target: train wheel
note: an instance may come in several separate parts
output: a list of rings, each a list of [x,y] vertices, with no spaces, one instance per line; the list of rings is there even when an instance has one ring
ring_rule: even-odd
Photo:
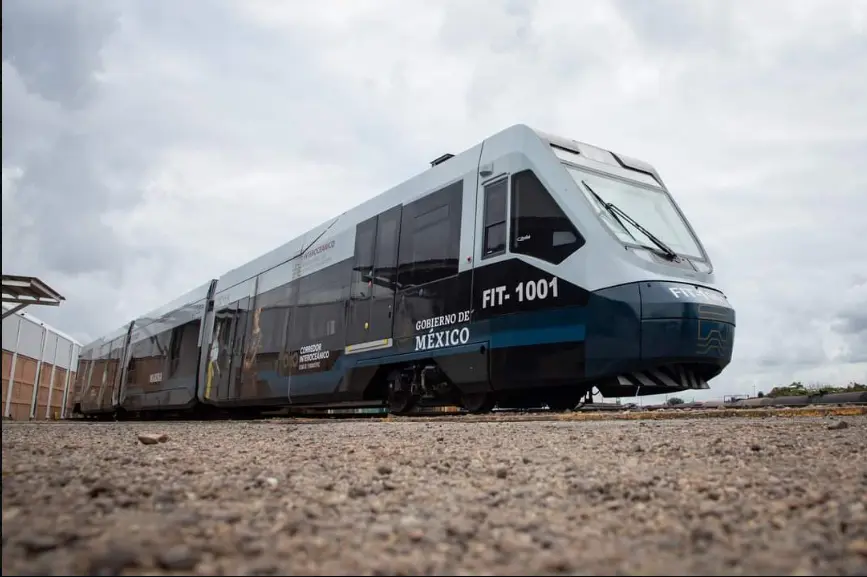
[[[572,411],[578,405],[578,399],[566,397],[550,399],[546,403],[550,410],[557,412]]]
[[[461,406],[470,413],[478,414],[491,412],[496,404],[496,400],[493,394],[486,392],[479,392],[477,393],[461,394]]]
[[[389,396],[389,412],[394,414],[401,415],[411,412],[416,405],[419,399],[417,395],[411,393],[410,391],[401,390],[399,391],[392,391]]]
[[[572,386],[553,389],[544,392],[542,397],[545,401],[551,411],[557,412],[572,411],[582,402],[589,389],[582,386]]]

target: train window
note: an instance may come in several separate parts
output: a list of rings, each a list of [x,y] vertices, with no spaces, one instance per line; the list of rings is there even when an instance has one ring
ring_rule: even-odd
[[[485,187],[484,241],[483,259],[504,253],[506,249],[506,229],[508,180],[504,179]]]
[[[584,239],[532,171],[526,170],[512,176],[511,220],[511,252],[535,257],[554,264],[559,264],[584,244]]]
[[[353,300],[363,299],[371,297],[370,285],[371,275],[374,263],[374,249],[376,237],[376,218],[374,217],[360,224],[357,228],[355,248],[355,264],[352,274],[352,285],[351,296]]]
[[[390,297],[394,291],[394,284],[396,280],[396,266],[398,243],[398,236],[401,212],[399,206],[378,216],[377,235],[375,254],[375,264],[374,283],[372,290],[374,297]]]
[[[259,322],[261,338],[261,354],[279,353],[284,347],[285,325],[291,307],[292,285],[288,283],[283,285],[276,287],[257,296],[257,305],[260,309]]]
[[[345,304],[350,292],[346,279],[350,278],[350,271],[354,261],[350,259],[301,278],[297,305],[291,309],[289,327],[291,335],[288,341],[290,350],[296,350],[303,346],[320,343],[327,349],[334,349],[341,346],[346,314]],[[352,298],[368,298],[369,292],[365,290],[365,295]]]
[[[156,349],[155,355],[161,357],[160,362],[164,362],[168,356],[171,332],[162,332],[152,337],[154,346]]]
[[[421,284],[435,279],[427,275],[425,271],[434,272],[445,258],[444,250],[447,246],[450,229],[448,205],[444,205],[414,219],[412,260],[415,272],[423,274],[417,275]]]
[[[404,206],[400,234],[398,269],[398,285],[403,289],[426,284],[458,274],[461,213],[461,204],[463,189],[463,181],[459,181]]]
[[[160,372],[163,370],[162,361],[160,354],[157,348],[157,341],[155,337],[151,337],[143,336],[141,340],[131,345],[130,363],[127,374],[126,381],[129,385],[136,387],[141,387],[149,385],[149,377],[151,373]]]
[[[338,319],[342,318],[344,310],[342,303],[332,303],[334,304],[320,305],[309,307],[306,311],[308,319],[308,325],[307,340],[305,344],[318,342],[328,337],[334,336],[337,332],[338,326]],[[339,323],[341,330],[343,322]]]
[[[284,350],[288,336],[287,325],[291,316],[291,312],[296,300],[300,281],[296,280],[269,290],[256,297],[256,306],[262,309],[259,315],[259,328],[262,333],[262,347],[260,353],[279,353]],[[344,278],[344,284],[349,283],[349,275]]]
[[[174,375],[178,368],[180,360],[181,345],[181,341],[183,333],[183,325],[172,328],[170,345],[169,364],[169,375]]]

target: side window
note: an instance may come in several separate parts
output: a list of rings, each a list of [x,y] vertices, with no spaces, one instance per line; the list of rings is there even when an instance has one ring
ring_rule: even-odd
[[[164,362],[167,357],[168,357],[171,333],[167,332],[162,332],[152,337],[156,351],[155,355],[160,357],[160,362]]]
[[[146,374],[149,362],[153,355],[153,344],[151,339],[141,334],[143,338],[132,345],[132,353],[130,356],[127,378],[128,383],[141,385],[143,383],[142,379],[146,379]]]
[[[396,280],[396,267],[401,210],[399,206],[395,209],[391,209],[378,216],[377,233],[376,237],[374,283],[372,291],[374,297],[391,297],[394,292],[394,287]]]
[[[286,300],[290,285],[286,284],[272,289],[264,293],[257,295],[257,305],[260,309],[259,320],[261,339],[260,358],[264,355],[278,353],[282,350],[285,323],[289,310],[289,304]]]
[[[450,232],[449,205],[443,205],[413,218],[412,246],[413,282],[418,285],[434,281],[450,275],[441,272],[447,261],[446,249]]]
[[[458,274],[459,262],[460,228],[462,207],[463,181],[458,181],[404,206],[400,234],[398,269],[398,283],[400,290],[433,282]]]
[[[374,249],[376,237],[376,218],[374,217],[358,225],[356,235],[354,267],[352,274],[351,299],[356,300],[365,299],[371,297],[371,284],[374,262]]]
[[[296,350],[300,347],[321,342],[323,348],[332,350],[341,347],[345,322],[345,302],[349,295],[349,288],[346,281],[352,261],[345,263],[338,263],[301,278],[297,305],[292,312],[294,316],[289,342],[291,350]],[[369,298],[369,293],[362,298]]]
[[[512,176],[511,219],[511,252],[538,258],[557,265],[585,244],[584,239],[532,171],[526,170]]]
[[[177,372],[180,360],[181,344],[184,326],[182,325],[173,328],[171,334],[169,360],[169,375],[172,376]]]
[[[504,253],[506,249],[506,217],[508,182],[506,178],[485,187],[484,239],[482,259]]]

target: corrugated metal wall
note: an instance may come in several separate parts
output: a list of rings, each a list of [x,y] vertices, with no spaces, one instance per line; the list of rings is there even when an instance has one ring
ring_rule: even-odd
[[[4,417],[20,421],[34,419],[60,419],[70,415],[74,396],[73,391],[80,344],[30,315],[22,312],[6,317],[2,322],[2,397]]]

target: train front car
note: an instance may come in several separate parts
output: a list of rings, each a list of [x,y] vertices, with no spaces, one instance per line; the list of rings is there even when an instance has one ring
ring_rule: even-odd
[[[589,145],[521,127],[519,153],[497,157],[497,146],[487,147],[480,164],[482,176],[498,164],[513,174],[509,186],[510,214],[509,225],[510,281],[500,282],[501,288],[484,286],[485,266],[476,265],[476,313],[514,303],[502,312],[520,312],[533,326],[536,343],[521,356],[521,346],[505,351],[498,363],[492,341],[492,365],[504,364],[502,373],[512,380],[527,367],[534,367],[533,374],[500,390],[500,406],[530,406],[543,403],[556,410],[573,406],[594,387],[605,397],[647,395],[709,388],[708,381],[722,372],[731,360],[736,316],[724,293],[716,287],[711,259],[654,168],[645,163]],[[534,187],[549,194],[534,195],[550,204],[523,202],[521,196],[529,198]],[[497,339],[496,324],[517,322],[491,318],[491,340]],[[515,175],[534,175],[523,183]]]

